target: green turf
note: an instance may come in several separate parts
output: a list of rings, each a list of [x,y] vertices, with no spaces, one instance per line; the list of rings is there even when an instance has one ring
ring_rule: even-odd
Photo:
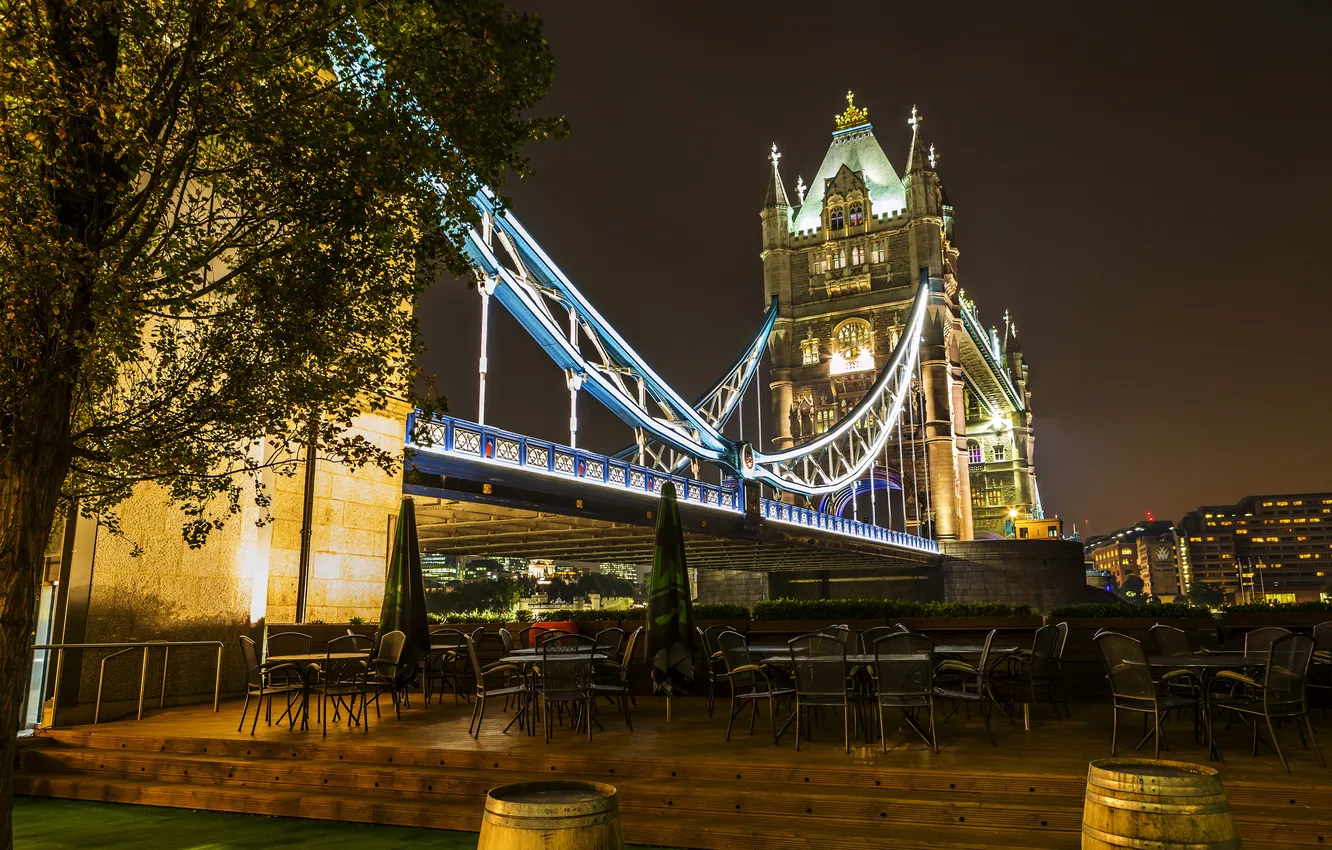
[[[382,850],[429,847],[433,850],[475,850],[478,838],[474,833],[341,823],[337,822],[193,811],[184,809],[25,797],[15,797],[13,818],[16,850],[48,850],[95,847],[110,850],[252,850],[259,848],[304,848],[326,850],[343,847]]]

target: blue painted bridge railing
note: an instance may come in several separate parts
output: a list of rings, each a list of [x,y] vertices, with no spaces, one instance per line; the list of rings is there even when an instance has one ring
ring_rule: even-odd
[[[656,496],[666,481],[674,482],[680,500],[739,514],[743,509],[739,490],[642,467],[612,457],[446,416],[419,421],[416,411],[408,419],[405,444],[415,452],[453,456],[537,475]],[[768,499],[760,499],[759,516],[767,520],[928,553],[940,551],[935,541],[874,525]],[[424,439],[419,442],[412,439],[419,429]]]

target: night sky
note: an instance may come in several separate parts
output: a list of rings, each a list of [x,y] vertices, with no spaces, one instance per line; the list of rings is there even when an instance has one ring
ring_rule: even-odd
[[[1105,532],[1153,514],[1178,520],[1186,510],[1254,493],[1332,490],[1332,380],[1328,371],[1332,274],[1324,257],[1332,215],[1332,4],[1115,3],[1095,13],[1082,4],[595,2],[512,2],[541,16],[558,65],[545,111],[569,118],[569,138],[531,147],[533,179],[508,189],[516,215],[614,326],[687,398],[706,390],[755,331],[763,309],[759,215],[772,142],[782,151],[781,172],[793,201],[796,176],[813,177],[850,88],[898,172],[906,165],[909,108],[918,105],[957,219],[960,281],[988,327],[1011,311],[1031,370],[1038,478],[1045,510]],[[567,394],[560,373],[502,308],[493,311],[488,423],[528,434],[567,441]],[[424,362],[457,416],[475,417],[479,298],[459,283],[444,283],[427,293],[420,314],[428,349]],[[631,442],[629,429],[587,397],[581,407],[580,445],[607,451]],[[747,436],[754,428],[752,394],[746,412]]]

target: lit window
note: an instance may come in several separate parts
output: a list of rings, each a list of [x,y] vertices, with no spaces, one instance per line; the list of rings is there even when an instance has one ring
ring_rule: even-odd
[[[844,251],[839,249],[833,252],[832,257],[832,267],[835,269],[840,269],[845,267],[846,263],[846,256]]]
[[[985,491],[977,489],[979,490],[973,490],[971,494],[973,507],[978,508],[985,507],[986,498],[985,497]]]
[[[844,228],[844,212],[841,206],[829,208],[829,230],[840,230]]]
[[[850,265],[855,266],[862,265],[865,260],[865,256],[863,247],[859,245],[853,245],[850,250]]]
[[[810,268],[811,274],[823,274],[827,272],[829,263],[827,255],[821,252],[815,252],[810,254]]]
[[[968,441],[969,462],[973,464],[982,463],[983,459],[982,449],[979,443],[975,441]]]
[[[872,243],[871,250],[871,262],[876,264],[885,262],[886,256],[884,240],[879,240]]]
[[[994,461],[1004,461],[1006,458],[1006,445],[997,443],[992,447],[993,457]]]
[[[986,490],[986,498],[987,506],[998,506],[1002,504],[1002,491],[996,489]]]
[[[802,361],[803,365],[811,365],[816,364],[820,361],[819,352],[819,340],[810,334],[805,339],[801,341],[802,353]]]
[[[850,226],[858,226],[864,223],[864,210],[862,202],[854,202],[850,204],[848,216]]]
[[[836,348],[832,371],[836,373],[859,371],[873,368],[873,338],[870,323],[863,319],[849,319],[840,324],[834,332],[834,336]]]
[[[817,411],[816,414],[815,428],[817,433],[822,434],[835,424],[837,417],[837,411],[832,408],[825,408]]]

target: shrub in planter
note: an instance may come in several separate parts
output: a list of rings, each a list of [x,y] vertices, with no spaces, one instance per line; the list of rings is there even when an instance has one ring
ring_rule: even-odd
[[[1080,603],[1052,608],[1047,612],[1050,619],[1100,619],[1123,618],[1149,619],[1174,618],[1208,618],[1212,615],[1209,609],[1190,605],[1185,603],[1164,603],[1141,605],[1136,605],[1126,602],[1107,602],[1103,603]]]
[[[618,621],[631,612],[627,609],[623,610],[595,610],[591,609],[567,610],[556,611],[541,615],[539,620],[549,622],[576,622],[574,623],[609,621]]]
[[[979,617],[1031,617],[1031,606],[1005,603],[968,603],[922,602],[903,600],[857,599],[835,599],[813,600],[778,599],[756,602],[752,616],[758,620],[853,620]]]
[[[1320,601],[1293,603],[1249,603],[1228,605],[1223,609],[1225,613],[1273,613],[1299,611],[1320,612],[1332,612],[1332,601]]]
[[[746,621],[750,619],[750,610],[745,606],[732,603],[699,603],[693,605],[693,615],[696,620],[713,620]]]

